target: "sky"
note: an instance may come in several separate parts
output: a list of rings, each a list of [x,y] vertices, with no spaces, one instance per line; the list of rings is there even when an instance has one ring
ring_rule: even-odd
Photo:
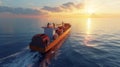
[[[76,15],[89,14],[89,15],[92,14],[120,14],[120,0],[0,0],[0,16],[3,16],[1,17],[5,16],[5,17],[9,15],[10,16],[12,16],[12,13],[15,17],[16,15],[23,16],[36,16],[51,15],[55,15],[53,16],[59,15],[63,15],[63,14],[67,16],[71,15],[72,14]]]
[[[53,6],[60,5],[64,3],[71,2],[80,2],[83,0],[0,0],[1,4],[4,6],[17,7],[22,7],[26,8],[31,7],[38,7],[49,6]]]

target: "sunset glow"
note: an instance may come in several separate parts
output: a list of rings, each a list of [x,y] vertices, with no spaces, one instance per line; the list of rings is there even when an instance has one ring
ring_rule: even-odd
[[[91,15],[95,13],[95,10],[91,8],[88,8],[87,11],[88,14]]]
[[[19,0],[20,2],[21,3],[17,3],[18,2],[16,0],[12,0],[11,2],[8,0],[1,0],[0,3],[1,7],[0,5],[0,17],[9,17],[9,15],[10,13],[13,17],[17,16],[20,17],[24,16],[30,18],[32,18],[28,16],[33,16],[37,18],[42,17],[58,17],[58,16],[66,18],[71,17],[78,18],[82,17],[83,18],[93,17],[97,18],[102,17],[120,17],[120,8],[119,10],[120,4],[120,0],[112,1],[114,0],[100,0],[102,1],[96,0],[67,0],[63,2],[63,0],[55,1],[48,1],[50,0],[45,1],[41,1],[41,2],[38,0],[31,1],[27,0],[24,2],[20,0]],[[19,5],[13,4],[16,3],[18,4]],[[24,3],[28,3],[29,4],[24,4]],[[25,5],[20,5],[23,4]],[[7,14],[8,16],[6,16]],[[12,5],[9,5],[10,4]],[[11,16],[10,17],[11,19]]]

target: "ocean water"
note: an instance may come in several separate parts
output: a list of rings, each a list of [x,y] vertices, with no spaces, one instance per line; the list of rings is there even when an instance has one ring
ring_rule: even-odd
[[[53,52],[49,54],[49,53],[44,57],[40,54],[37,52],[31,52],[28,46],[31,40],[32,36],[36,34],[43,33],[43,29],[41,27],[45,25],[48,22],[61,23],[61,19],[62,21],[63,19],[56,18],[48,19],[30,19],[16,18],[12,18],[6,19],[0,18],[0,67],[120,67],[120,19],[118,18],[70,18],[64,19],[64,22],[68,22],[72,25],[72,29],[70,34],[69,36],[59,49],[57,49],[53,54]]]

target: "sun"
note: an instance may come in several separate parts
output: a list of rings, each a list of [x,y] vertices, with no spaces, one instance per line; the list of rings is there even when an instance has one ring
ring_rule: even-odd
[[[94,14],[95,12],[95,10],[91,8],[87,8],[89,9],[86,9],[86,13],[90,15]]]
[[[92,14],[96,11],[92,9],[88,9],[88,14]]]

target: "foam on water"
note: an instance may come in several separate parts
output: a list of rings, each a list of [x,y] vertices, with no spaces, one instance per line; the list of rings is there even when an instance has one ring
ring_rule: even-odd
[[[38,62],[41,57],[41,55],[37,52],[31,52],[31,51],[27,49],[28,50],[26,50],[19,52],[16,53],[9,56],[5,57],[1,59],[0,58],[0,63],[2,63],[1,66],[4,67],[33,67],[31,66],[35,64],[34,63]],[[9,61],[9,62],[6,61],[10,60]],[[6,62],[7,62],[7,63],[6,64]]]
[[[25,53],[24,55],[21,55],[15,59],[12,59],[14,60],[10,63],[3,65],[3,67],[27,67],[31,66],[36,62],[38,61],[40,57],[38,53],[33,53],[27,52],[29,53]]]

